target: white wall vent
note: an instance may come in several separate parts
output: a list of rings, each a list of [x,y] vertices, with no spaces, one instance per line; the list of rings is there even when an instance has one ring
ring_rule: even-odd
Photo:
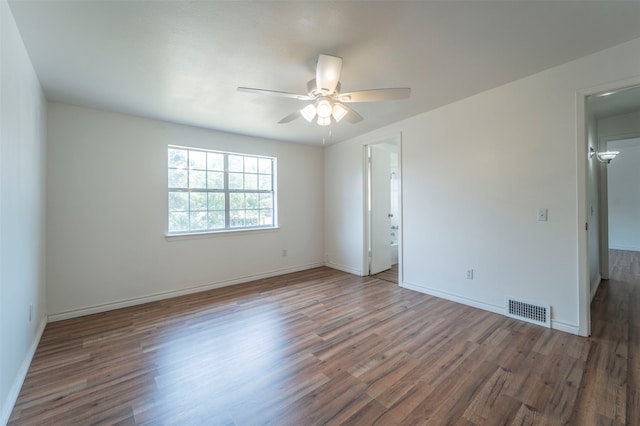
[[[523,301],[510,297],[505,297],[505,314],[510,317],[546,327],[551,327],[551,310],[550,305],[541,305]]]

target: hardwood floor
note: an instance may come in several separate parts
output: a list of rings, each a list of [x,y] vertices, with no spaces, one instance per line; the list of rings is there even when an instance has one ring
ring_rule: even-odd
[[[609,250],[609,260],[610,278],[614,280],[628,282],[635,282],[640,284],[640,252],[634,251],[613,250]]]
[[[169,424],[280,425],[351,424],[555,425],[637,424],[640,414],[640,319],[638,286],[612,280],[601,287],[593,304],[593,337],[584,338],[548,329],[404,289],[373,277],[358,277],[325,267],[124,309],[48,324],[10,418],[9,425]]]
[[[398,284],[398,275],[399,273],[398,268],[398,264],[393,264],[390,269],[386,270],[374,275],[374,277],[383,280],[387,281]]]

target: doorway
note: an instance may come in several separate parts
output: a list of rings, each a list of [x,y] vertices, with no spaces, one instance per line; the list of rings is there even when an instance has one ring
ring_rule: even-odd
[[[581,94],[584,104],[585,130],[584,137],[585,143],[583,152],[579,147],[578,152],[585,160],[583,174],[585,185],[585,205],[584,216],[587,232],[581,249],[585,275],[582,286],[580,316],[587,321],[581,321],[581,334],[589,335],[591,326],[589,307],[602,279],[606,280],[610,278],[617,280],[621,268],[629,270],[632,266],[634,257],[617,248],[631,248],[620,236],[629,237],[629,230],[640,227],[640,223],[620,223],[619,218],[629,214],[619,209],[621,196],[616,194],[617,190],[627,187],[635,180],[628,172],[635,173],[640,160],[620,175],[620,167],[631,159],[632,155],[623,155],[625,150],[636,143],[629,140],[640,137],[640,80],[629,80],[626,86],[601,86],[596,90]],[[593,155],[605,151],[620,151],[619,155],[608,163],[598,159],[598,155]],[[637,182],[633,187],[637,191]],[[623,200],[623,204],[629,200]]]
[[[606,150],[619,152],[615,162],[610,163],[606,172],[607,191],[608,264],[609,262],[608,277],[613,280],[635,283],[640,283],[640,170],[640,133],[637,137],[620,139],[614,138],[606,141]]]
[[[368,274],[384,280],[396,283],[400,283],[401,235],[401,205],[400,201],[401,185],[400,144],[398,138],[393,138],[365,146],[365,180],[366,184],[365,211],[365,234],[366,238],[365,251],[365,258]]]

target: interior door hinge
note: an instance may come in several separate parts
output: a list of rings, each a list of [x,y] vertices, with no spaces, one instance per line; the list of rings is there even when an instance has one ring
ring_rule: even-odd
[[[585,230],[586,230],[590,229],[588,227],[588,222],[586,222],[585,225]]]

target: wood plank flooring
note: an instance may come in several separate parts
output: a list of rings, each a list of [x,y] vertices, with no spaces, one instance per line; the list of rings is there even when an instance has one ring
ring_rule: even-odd
[[[386,270],[374,275],[375,278],[387,281],[398,284],[398,275],[399,273],[398,268],[398,264],[393,264],[390,269]]]
[[[246,425],[419,424],[442,425],[555,425],[638,424],[640,400],[640,294],[635,284],[611,280],[600,288],[593,304],[593,337],[585,338],[551,330],[401,288],[389,282],[371,277],[357,277],[325,267],[250,283],[49,324],[44,333],[11,416],[8,425]]]
[[[627,282],[635,282],[640,283],[640,252],[634,251],[613,250],[609,250],[610,279]]]

